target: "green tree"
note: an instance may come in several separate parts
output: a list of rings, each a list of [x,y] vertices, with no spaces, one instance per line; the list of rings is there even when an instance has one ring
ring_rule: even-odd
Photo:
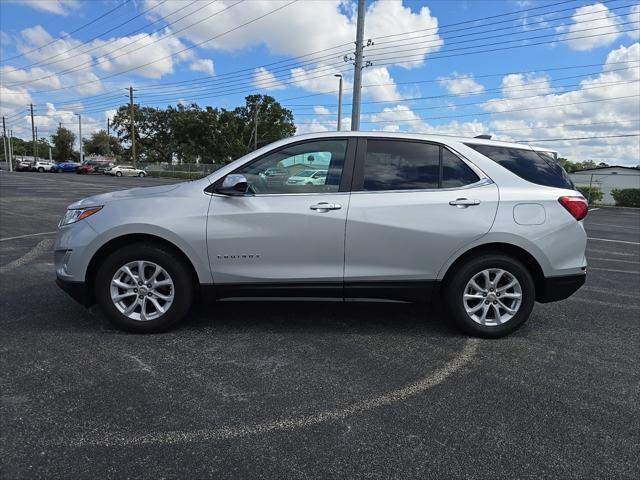
[[[83,140],[83,150],[86,155],[94,154],[99,155],[106,155],[110,154],[116,156],[121,154],[123,149],[117,137],[112,136],[108,136],[106,130],[100,130],[91,134],[90,138]]]
[[[59,127],[56,132],[57,133],[51,135],[51,139],[54,147],[54,158],[59,161],[67,161],[73,158],[73,146],[76,138],[74,133],[63,127]]]
[[[170,111],[152,107],[140,107],[136,105],[134,111],[136,155],[139,160],[150,162],[171,162],[173,149],[169,118]],[[123,155],[132,159],[131,148],[130,111],[128,106],[121,106],[113,118],[113,128],[121,142],[130,144],[124,151]]]

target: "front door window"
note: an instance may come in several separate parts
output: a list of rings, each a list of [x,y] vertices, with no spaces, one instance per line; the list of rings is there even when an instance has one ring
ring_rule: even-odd
[[[322,140],[286,146],[238,169],[235,173],[244,175],[247,179],[251,191],[255,194],[323,193],[338,192],[347,150],[348,139],[337,139],[335,140]]]

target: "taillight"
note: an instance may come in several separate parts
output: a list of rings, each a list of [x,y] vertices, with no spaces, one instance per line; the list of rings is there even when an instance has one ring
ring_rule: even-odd
[[[588,212],[588,202],[584,197],[580,196],[563,196],[558,199],[559,203],[577,220],[579,221],[583,219],[587,216]]]

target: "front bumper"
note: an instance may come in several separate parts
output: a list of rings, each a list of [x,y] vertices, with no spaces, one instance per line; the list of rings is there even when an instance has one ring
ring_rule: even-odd
[[[56,284],[64,291],[80,304],[86,307],[90,306],[94,303],[94,299],[85,282],[78,282],[70,281],[57,277],[56,280]]]
[[[546,303],[553,302],[565,299],[569,297],[579,289],[586,282],[586,272],[578,274],[554,277],[546,277],[541,289],[537,294],[536,300],[541,303]]]

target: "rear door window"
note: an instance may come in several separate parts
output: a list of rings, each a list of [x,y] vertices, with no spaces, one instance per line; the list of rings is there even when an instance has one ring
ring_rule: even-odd
[[[439,182],[439,146],[425,143],[402,141],[378,140],[368,140],[364,169],[364,178],[363,189],[369,191],[431,189],[438,188]]]
[[[440,145],[423,142],[404,140],[376,139],[368,139],[360,180],[361,189],[357,185],[355,190],[376,191],[425,190],[444,188],[460,188],[477,182],[481,179],[465,162],[456,155]]]
[[[522,149],[491,145],[471,144],[465,144],[469,147],[489,158],[523,179],[536,184],[545,186],[569,189],[574,189],[573,184],[565,170],[562,167],[552,156],[542,152],[538,152],[528,149]]]

